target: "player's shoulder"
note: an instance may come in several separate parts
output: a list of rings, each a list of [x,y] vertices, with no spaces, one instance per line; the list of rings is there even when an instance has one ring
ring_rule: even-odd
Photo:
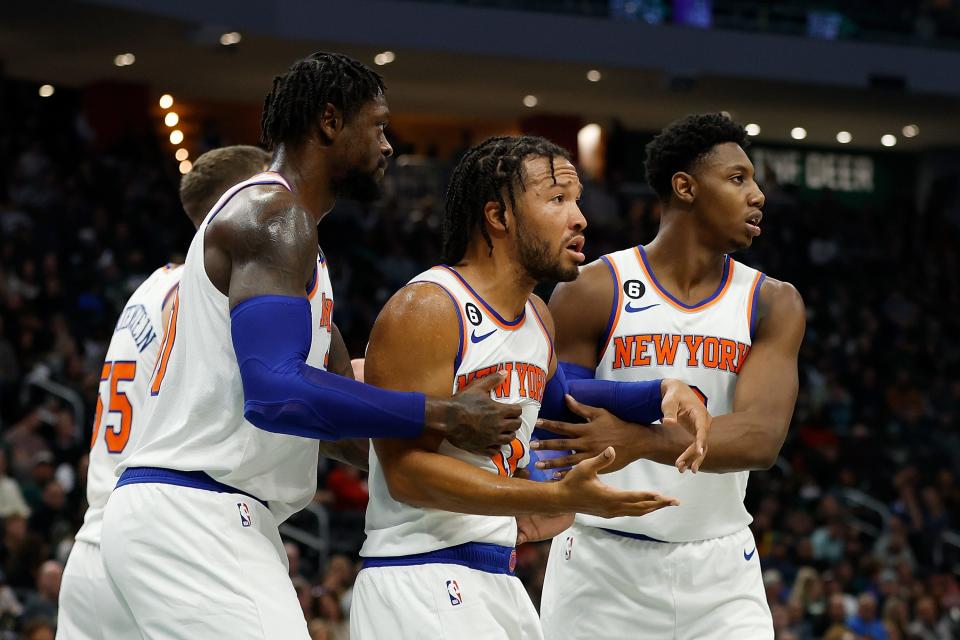
[[[766,276],[760,286],[757,305],[759,336],[762,338],[779,334],[802,336],[805,329],[806,319],[805,306],[801,295],[793,284]]]
[[[534,293],[530,295],[530,302],[544,326],[551,340],[555,334],[555,328],[552,315],[546,302],[541,297]]]
[[[609,312],[614,296],[615,282],[607,263],[604,258],[600,258],[580,268],[578,276],[575,280],[558,284],[550,298],[549,305],[551,312],[555,315],[561,314],[567,311],[578,313],[590,313],[597,311],[605,317]]]
[[[769,308],[782,308],[786,311],[803,312],[804,308],[804,303],[801,295],[794,285],[789,282],[776,279],[765,274],[759,293],[759,303]]]
[[[205,233],[205,240],[212,245],[236,251],[260,252],[268,247],[275,255],[276,249],[301,250],[312,255],[317,251],[317,235],[316,220],[300,201],[296,195],[281,184],[270,183],[252,185],[239,192],[220,209],[209,223]]]
[[[429,281],[415,281],[404,286],[388,300],[375,321],[370,340],[371,345],[389,345],[388,349],[415,353],[417,358],[425,358],[434,355],[444,358],[457,352],[460,347],[462,326],[459,310],[451,296],[437,283]]]

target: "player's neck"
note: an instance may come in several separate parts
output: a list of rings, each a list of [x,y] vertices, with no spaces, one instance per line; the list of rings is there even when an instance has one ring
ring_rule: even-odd
[[[700,236],[696,227],[679,216],[671,216],[662,219],[660,228],[654,240],[644,247],[649,263],[657,278],[666,288],[683,299],[689,297],[699,288],[705,285],[713,287],[722,276],[725,260],[724,252],[705,243]]]
[[[501,247],[496,247],[491,256],[488,247],[484,241],[480,247],[477,243],[470,244],[463,259],[454,267],[478,294],[504,318],[511,319],[518,317],[523,311],[526,303],[532,293],[536,283],[521,271],[518,263],[513,257],[506,255],[506,251]]]
[[[269,170],[280,174],[288,183],[293,192],[318,223],[333,208],[336,199],[329,177],[329,172],[321,154],[309,152],[306,146],[298,148],[290,148],[285,145],[279,145],[276,150]]]

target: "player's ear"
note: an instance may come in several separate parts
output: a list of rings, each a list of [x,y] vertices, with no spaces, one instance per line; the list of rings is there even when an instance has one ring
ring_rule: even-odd
[[[327,103],[319,116],[317,125],[318,133],[322,142],[329,143],[333,142],[343,127],[343,116],[341,111],[331,103]]]
[[[696,180],[692,175],[685,172],[678,172],[673,175],[671,181],[673,194],[681,203],[690,204],[695,200],[697,188]]]
[[[485,206],[483,213],[484,219],[493,231],[505,234],[508,230],[508,222],[504,211],[500,204],[494,201],[488,201]]]

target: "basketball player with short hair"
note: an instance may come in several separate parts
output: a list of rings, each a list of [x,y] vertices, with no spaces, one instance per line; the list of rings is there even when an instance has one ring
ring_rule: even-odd
[[[562,439],[538,443],[544,449],[574,450],[575,454],[542,462],[546,468],[570,464],[612,445],[617,451],[616,470],[603,478],[621,489],[648,488],[679,498],[680,506],[643,517],[606,520],[579,514],[572,528],[554,538],[545,579],[541,615],[547,639],[625,638],[773,639],[773,631],[748,513],[743,504],[749,471],[773,466],[788,431],[798,389],[797,358],[805,327],[804,305],[796,289],[731,259],[729,253],[748,247],[759,234],[764,196],[754,180],[754,169],[744,150],[748,140],[743,128],[720,114],[691,115],[666,127],[647,147],[647,178],[664,205],[659,231],[652,243],[612,253],[583,268],[580,279],[557,288],[549,304],[557,325],[559,358],[587,377],[624,382],[674,376],[697,388],[714,417],[709,439],[710,454],[698,475],[678,474],[670,465],[691,440],[683,430],[630,425],[602,410],[573,404],[588,425],[545,423],[546,429],[563,434]]]
[[[59,597],[57,636],[69,640],[106,640],[104,620],[121,606],[111,590],[104,574],[100,550],[102,518],[108,498],[116,483],[115,468],[136,449],[145,425],[143,413],[149,380],[155,365],[174,294],[182,273],[182,265],[169,264],[157,270],[142,283],[126,303],[117,323],[102,367],[88,467],[86,492],[88,508],[65,567]],[[197,158],[192,170],[181,178],[180,199],[185,212],[196,228],[200,225],[206,212],[226,188],[263,170],[270,162],[270,154],[253,146],[232,146],[209,151]]]
[[[522,425],[513,441],[483,457],[463,451],[439,435],[428,434],[418,440],[376,439],[371,454],[364,565],[354,588],[351,611],[351,637],[357,640],[384,638],[542,638],[537,613],[513,571],[519,519],[521,539],[540,539],[569,526],[574,511],[605,518],[618,515],[641,516],[675,502],[644,491],[614,492],[597,479],[597,472],[614,461],[610,450],[577,464],[560,483],[540,483],[513,477],[530,460],[529,439],[548,386],[556,379],[552,321],[543,301],[532,293],[538,281],[569,281],[578,276],[586,222],[577,204],[582,186],[566,151],[541,137],[493,137],[468,151],[455,169],[448,191],[443,230],[445,264],[418,275],[386,304],[372,331],[365,361],[365,380],[390,389],[422,391],[436,395],[455,393],[476,378],[504,374],[493,392],[500,401],[522,408]]]
[[[315,494],[320,441],[381,436],[420,437],[425,431],[440,433],[465,448],[480,451],[512,440],[519,423],[520,409],[493,401],[488,395],[496,380],[486,380],[453,397],[436,398],[377,389],[327,371],[350,371],[349,359],[332,325],[333,297],[325,259],[319,251],[317,225],[341,195],[361,200],[374,198],[392,150],[384,134],[389,115],[382,78],[364,65],[341,54],[317,53],[295,63],[274,81],[263,108],[262,139],[274,152],[271,170],[230,188],[206,216],[190,246],[166,336],[150,386],[151,402],[145,440],[120,467],[121,475],[104,514],[103,558],[107,576],[129,615],[124,628],[112,630],[112,637],[172,638],[307,639],[309,633],[288,574],[277,525],[308,504]]]

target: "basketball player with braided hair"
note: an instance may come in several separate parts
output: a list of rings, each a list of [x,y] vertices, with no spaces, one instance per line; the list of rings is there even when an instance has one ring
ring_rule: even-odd
[[[612,492],[596,475],[615,460],[610,450],[580,462],[557,483],[533,482],[522,477],[530,458],[529,440],[549,386],[556,384],[557,364],[553,351],[553,323],[544,303],[532,291],[539,281],[568,281],[577,278],[587,224],[578,206],[582,185],[566,151],[541,137],[494,137],[469,150],[455,169],[448,189],[443,225],[443,252],[446,263],[420,274],[390,299],[373,326],[365,362],[365,381],[390,389],[441,395],[455,393],[476,379],[502,377],[492,392],[499,401],[522,409],[522,424],[514,440],[483,455],[463,451],[440,434],[426,434],[418,440],[375,438],[371,456],[364,564],[356,583],[351,608],[351,636],[354,640],[441,638],[542,638],[538,615],[514,573],[516,541],[543,539],[571,524],[574,511],[604,518],[628,514],[642,516],[676,502],[646,491]]]
[[[297,62],[275,80],[263,107],[262,140],[274,151],[272,168],[228,189],[203,219],[189,249],[165,337],[150,384],[144,442],[117,468],[121,475],[105,509],[103,548],[106,575],[128,614],[125,627],[106,634],[112,638],[206,638],[307,640],[306,624],[289,577],[277,526],[314,498],[320,440],[348,447],[347,439],[377,437],[418,438],[427,433],[439,434],[466,450],[482,451],[511,441],[520,423],[520,408],[494,402],[488,393],[497,380],[485,380],[454,396],[431,397],[374,388],[353,380],[347,353],[332,322],[333,296],[326,261],[318,246],[318,224],[341,195],[363,200],[374,198],[392,149],[384,134],[389,115],[381,77],[357,61],[339,54],[317,53]]]

